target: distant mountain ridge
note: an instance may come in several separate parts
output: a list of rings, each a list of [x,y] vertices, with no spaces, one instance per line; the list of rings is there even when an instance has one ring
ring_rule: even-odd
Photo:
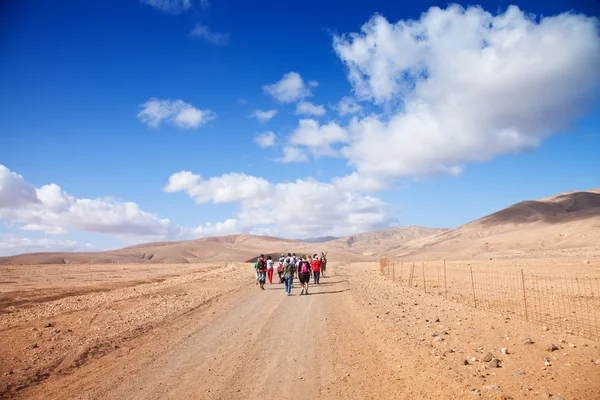
[[[327,236],[323,237],[320,237],[304,239],[302,241],[306,243],[323,243],[328,242],[339,239],[339,237]]]
[[[200,238],[186,241],[147,243],[104,252],[74,253],[33,253],[0,258],[0,264],[131,263],[185,263],[243,261],[254,258],[259,254],[296,253],[300,255],[328,252],[330,261],[362,261],[375,260],[383,256],[400,257],[408,256],[414,259],[454,259],[556,255],[584,255],[600,256],[600,188],[587,191],[572,191],[537,200],[520,202],[494,213],[453,229],[429,228],[418,226],[395,227],[352,235],[342,238],[325,237],[299,240],[244,234]]]

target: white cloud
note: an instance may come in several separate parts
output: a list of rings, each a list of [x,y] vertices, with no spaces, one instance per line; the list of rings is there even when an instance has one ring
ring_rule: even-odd
[[[196,228],[192,231],[195,236],[219,236],[232,234],[241,232],[241,228],[238,220],[234,219],[229,219],[223,222],[211,223],[207,223],[204,225]]]
[[[284,183],[271,183],[263,179],[243,174],[227,174],[206,180],[188,171],[182,171],[171,176],[165,190],[173,192],[184,191],[197,202],[238,203],[236,218],[228,220],[220,225],[210,226],[214,229],[245,231],[289,237],[301,237],[329,235],[341,236],[388,226],[392,222],[387,214],[387,205],[378,199],[341,189],[334,184],[323,183],[308,179]]]
[[[356,102],[354,98],[346,96],[341,99],[339,103],[332,108],[338,112],[342,116],[350,114],[354,114],[358,113],[362,110],[362,106]]]
[[[311,81],[308,81],[308,85],[311,87],[318,87],[319,85],[318,81],[313,80],[309,80]]]
[[[52,226],[40,224],[27,224],[23,226],[22,225],[21,229],[27,231],[41,231],[48,235],[62,235],[67,234],[67,229],[63,227],[57,226]]]
[[[85,199],[77,198],[68,194],[55,184],[51,184],[29,190],[33,187],[25,183],[22,177],[9,171],[5,166],[0,165],[1,176],[19,177],[22,186],[29,188],[25,201],[3,202],[0,206],[0,219],[5,219],[17,223],[25,223],[24,230],[35,231],[44,231],[48,234],[62,234],[66,227],[71,227],[84,231],[102,233],[121,238],[169,238],[173,239],[180,238],[185,228],[174,225],[167,219],[161,219],[155,214],[143,211],[138,204],[131,202],[124,202],[106,198],[92,199]],[[0,187],[0,199],[10,198],[17,199],[14,195],[14,185],[2,185]]]
[[[140,106],[141,110],[137,115],[137,118],[150,127],[154,128],[158,128],[163,121],[171,124],[177,127],[186,129],[199,127],[216,118],[216,114],[210,110],[204,110],[198,109],[187,103],[182,100],[177,100],[173,101],[166,99],[161,99],[153,98]]]
[[[538,146],[544,138],[565,130],[590,108],[597,94],[600,77],[600,40],[595,19],[569,13],[543,18],[538,22],[515,7],[510,7],[505,13],[494,16],[477,7],[450,6],[446,9],[432,8],[417,21],[400,21],[392,25],[383,16],[375,16],[363,26],[360,33],[334,37],[334,49],[348,68],[348,76],[357,97],[385,105],[387,116],[370,115],[364,118],[354,118],[349,127],[351,142],[341,151],[360,176],[385,181],[391,178],[404,176],[421,177],[443,174],[458,175],[466,163],[487,161],[498,155],[512,153]]]
[[[89,243],[80,243],[74,240],[58,240],[45,238],[39,239],[33,239],[25,237],[18,237],[14,235],[4,234],[0,234],[0,256],[7,256],[26,253],[37,252],[79,251],[91,251],[98,250],[96,247]]]
[[[209,27],[200,24],[196,24],[196,26],[192,30],[189,35],[192,37],[200,38],[214,45],[227,45],[230,40],[230,35],[227,33],[223,33],[215,32],[211,31]]]
[[[345,129],[334,122],[330,122],[324,125],[319,125],[318,121],[311,119],[303,119],[299,121],[298,128],[293,132],[289,140],[292,145],[297,146],[305,146],[314,156],[322,156],[326,155],[333,156],[337,154],[330,146],[337,143],[345,143],[350,139]]]
[[[261,148],[265,148],[274,146],[276,144],[276,140],[277,138],[274,132],[270,131],[266,132],[264,132],[256,136],[254,140]]]
[[[142,3],[149,5],[161,11],[174,14],[178,14],[189,9],[192,5],[190,0],[141,0]]]
[[[303,101],[297,104],[296,113],[297,114],[312,115],[321,116],[325,114],[326,112],[324,106],[320,105],[316,105],[310,102]]]
[[[267,195],[269,185],[268,181],[241,173],[231,173],[205,180],[199,175],[194,174],[189,171],[181,171],[170,176],[168,183],[163,189],[166,192],[173,192],[184,191],[198,203],[206,203],[211,201],[214,203],[227,203],[245,200],[262,196]]]
[[[0,164],[0,209],[4,208],[24,206],[30,204],[41,203],[37,197],[36,190],[34,186],[26,184],[22,176],[16,173],[11,171],[5,166]]]
[[[281,80],[273,84],[263,86],[263,90],[268,94],[269,94],[282,103],[291,103],[302,99],[311,95],[310,89],[305,84],[299,73],[294,72],[285,73]]]
[[[250,116],[255,118],[261,122],[262,123],[263,123],[271,119],[277,114],[277,110],[264,110],[256,109]]]
[[[282,163],[301,162],[307,161],[308,159],[306,152],[296,147],[292,146],[286,146],[282,149],[283,153],[283,156],[275,160]]]

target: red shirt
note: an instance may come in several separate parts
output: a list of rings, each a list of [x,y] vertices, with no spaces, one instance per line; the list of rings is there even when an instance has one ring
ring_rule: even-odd
[[[311,264],[313,272],[318,272],[320,271],[321,263],[319,259],[314,259]]]

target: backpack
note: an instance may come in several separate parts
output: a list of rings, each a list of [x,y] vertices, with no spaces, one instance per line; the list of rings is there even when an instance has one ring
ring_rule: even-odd
[[[261,271],[266,269],[266,264],[263,258],[259,259],[257,267],[258,270]]]
[[[277,271],[281,273],[282,271],[283,273],[283,264],[280,262],[278,266],[278,267]]]
[[[301,272],[304,273],[309,273],[308,266],[308,262],[304,261],[302,263]]]
[[[324,264],[328,263],[327,262],[327,260],[325,256],[324,255],[321,259],[321,263]]]

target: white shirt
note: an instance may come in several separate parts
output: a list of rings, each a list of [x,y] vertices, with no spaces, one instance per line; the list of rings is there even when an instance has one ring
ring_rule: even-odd
[[[273,269],[273,261],[274,260],[271,259],[267,260],[267,269]]]

